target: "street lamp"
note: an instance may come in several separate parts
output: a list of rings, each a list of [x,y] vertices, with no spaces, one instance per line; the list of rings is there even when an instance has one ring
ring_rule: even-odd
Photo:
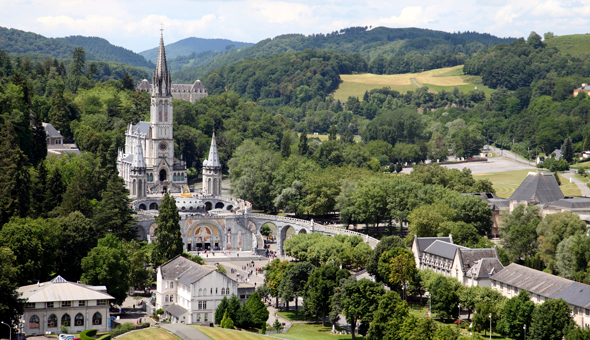
[[[4,322],[5,321],[0,321],[0,323],[4,324],[5,325],[9,328],[9,340],[11,340],[11,336],[12,330],[11,326]]]
[[[490,340],[491,340],[492,336],[492,315],[490,312],[489,316],[490,322]]]

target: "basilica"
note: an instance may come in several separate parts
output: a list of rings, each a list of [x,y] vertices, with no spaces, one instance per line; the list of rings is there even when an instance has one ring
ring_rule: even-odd
[[[150,122],[141,121],[134,125],[130,124],[125,134],[125,148],[119,150],[117,164],[119,175],[123,178],[132,197],[141,198],[150,193],[160,193],[165,192],[178,193],[187,188],[187,171],[185,162],[174,157],[173,111],[171,74],[167,67],[163,36],[162,34],[160,41],[158,56],[152,82],[151,89]],[[204,193],[221,195],[221,167],[217,153],[217,149],[214,134],[213,136],[209,158],[204,165],[203,188]]]

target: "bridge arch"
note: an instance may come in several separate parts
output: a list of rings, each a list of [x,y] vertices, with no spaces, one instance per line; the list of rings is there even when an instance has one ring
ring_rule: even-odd
[[[308,233],[306,229],[305,228],[301,228],[298,233],[298,235],[302,234],[306,234]]]
[[[142,203],[142,204],[139,205],[139,209],[140,211],[147,210],[146,205]]]
[[[200,222],[188,228],[188,231],[184,238],[185,243],[185,247],[188,251],[201,250],[209,250],[222,247],[222,238],[218,227],[211,223],[204,222]]]
[[[158,204],[154,202],[155,203],[151,203],[149,206],[149,209],[152,210],[158,210]]]

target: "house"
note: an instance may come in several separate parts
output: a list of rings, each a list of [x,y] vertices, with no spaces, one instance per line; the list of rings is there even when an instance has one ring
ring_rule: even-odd
[[[553,155],[556,160],[560,160],[562,156],[561,154],[561,150],[560,149],[556,149],[550,154]]]
[[[580,87],[573,90],[573,96],[576,97],[581,92],[586,92],[588,95],[590,92],[590,86],[587,85],[589,84],[583,83],[582,82],[581,87]]]
[[[418,238],[415,234],[411,249],[414,255],[414,257],[417,268],[421,268],[421,262],[422,254],[426,248],[428,248],[434,241],[438,240],[449,243],[453,244],[452,238],[452,234],[447,237],[422,237]]]
[[[415,237],[412,249],[416,258],[420,243],[429,245],[420,253],[419,260],[415,262],[419,269],[430,269],[437,273],[456,278],[462,284],[468,286],[478,285],[483,286],[490,286],[490,281],[489,276],[493,273],[503,269],[503,265],[499,262],[497,248],[488,248],[472,249],[431,237],[427,238],[421,238]],[[453,240],[450,234],[448,239]]]
[[[93,286],[80,283],[69,282],[60,276],[56,276],[52,281],[19,287],[18,292],[21,298],[25,300],[24,313],[22,317],[24,324],[23,332],[28,335],[46,334],[46,332],[59,333],[62,326],[68,327],[70,333],[78,333],[84,330],[92,328],[101,331],[108,331],[110,327],[109,301],[114,299],[107,291],[106,286]]]
[[[157,289],[153,308],[157,310],[161,308],[165,311],[165,316],[170,318],[173,323],[181,323],[192,324],[204,322],[213,322],[215,318],[215,310],[224,297],[230,298],[234,294],[239,296],[238,283],[225,275],[218,272],[215,267],[200,265],[179,255],[158,268],[157,273]]]
[[[46,140],[47,144],[47,157],[52,155],[56,155],[59,157],[65,155],[69,153],[74,153],[80,156],[80,152],[75,144],[64,144],[63,137],[60,132],[52,124],[46,123],[42,123],[47,136]]]
[[[590,327],[590,286],[585,284],[563,278],[517,264],[513,263],[491,276],[491,288],[497,290],[504,296],[510,298],[518,295],[522,290],[526,290],[530,295],[532,301],[536,303],[542,303],[550,299],[562,299],[566,301],[571,308],[574,321],[581,327]]]
[[[47,123],[42,123],[43,126],[47,136],[47,140],[46,138],[48,148],[49,148],[54,145],[63,145],[63,137],[59,131],[51,124]]]

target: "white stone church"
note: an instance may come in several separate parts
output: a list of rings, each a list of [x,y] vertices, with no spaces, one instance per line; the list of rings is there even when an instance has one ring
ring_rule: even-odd
[[[167,65],[163,38],[162,34],[160,41],[159,51],[155,70],[153,76],[150,113],[150,122],[141,121],[135,125],[130,124],[125,135],[125,148],[119,151],[117,162],[119,174],[123,179],[132,197],[140,198],[144,197],[149,193],[160,193],[165,191],[178,194],[187,184],[187,172],[185,162],[174,157],[173,112],[171,75]],[[214,133],[213,135],[209,157],[203,164],[203,194],[210,195],[221,195],[221,165],[219,160]]]

